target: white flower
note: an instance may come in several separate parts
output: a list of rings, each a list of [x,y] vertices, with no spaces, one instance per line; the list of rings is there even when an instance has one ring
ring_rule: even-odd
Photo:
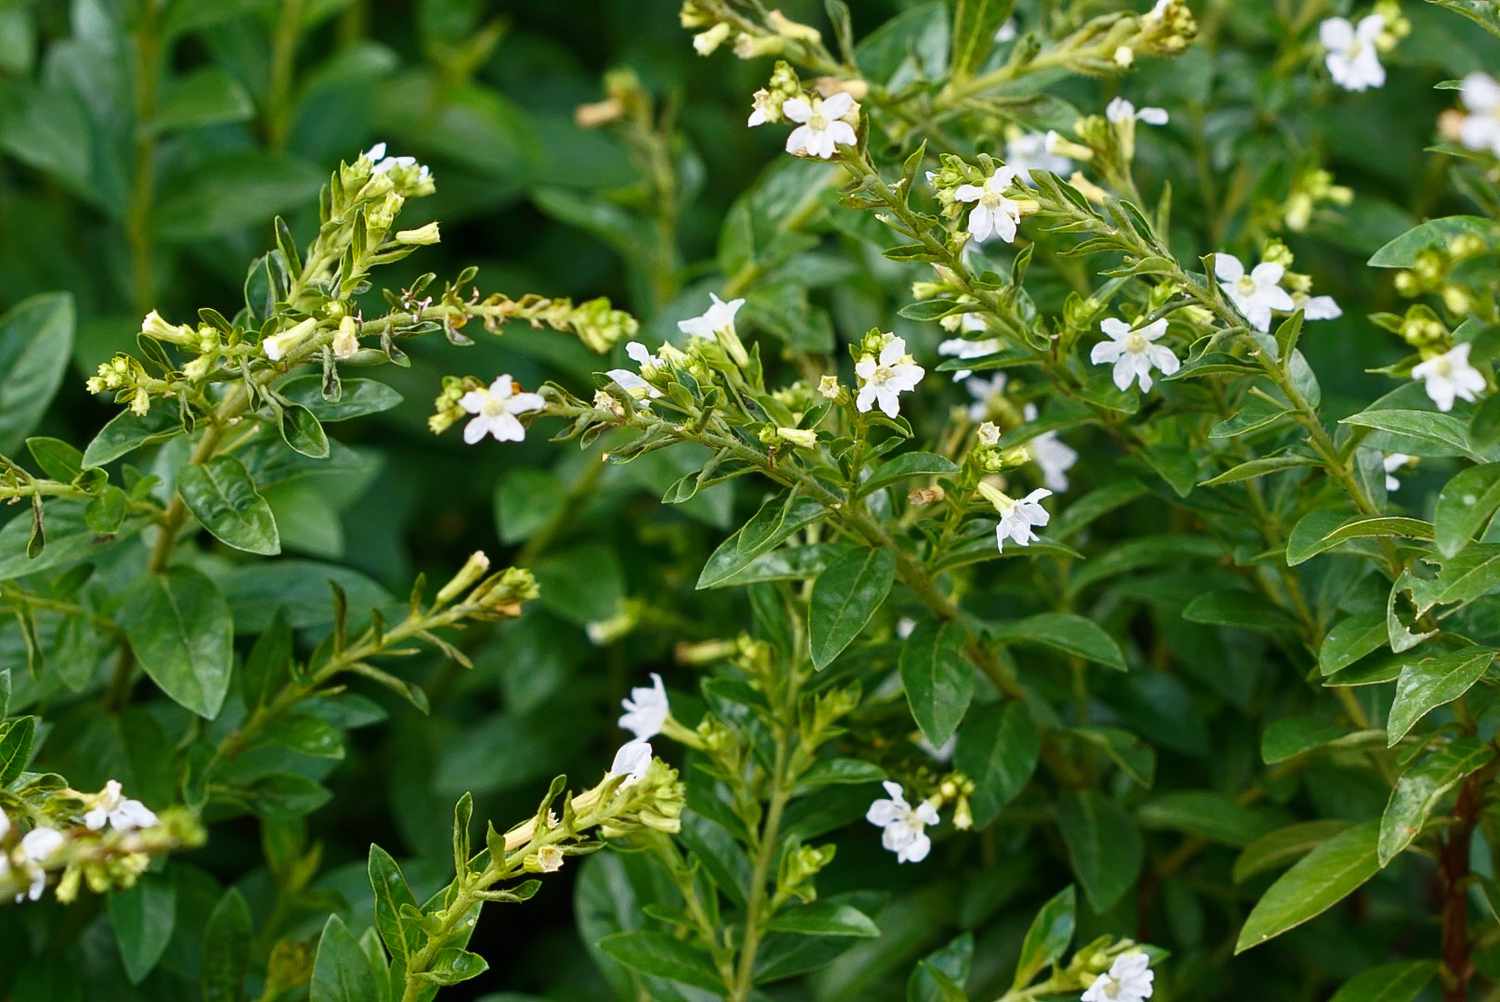
[[[563,866],[565,857],[560,848],[554,845],[540,847],[536,854],[536,866],[539,872],[549,873],[559,871]]]
[[[1090,357],[1093,364],[1113,364],[1113,381],[1120,390],[1127,390],[1133,380],[1138,380],[1142,392],[1149,392],[1153,382],[1150,374],[1153,367],[1168,376],[1179,370],[1180,362],[1169,348],[1154,343],[1166,333],[1167,321],[1163,317],[1139,329],[1133,329],[1126,323],[1115,318],[1106,318],[1101,323],[1101,330],[1111,339],[1094,344]]]
[[[121,783],[112,779],[107,782],[104,790],[94,798],[92,807],[84,816],[84,825],[91,830],[100,830],[107,824],[119,831],[126,832],[153,827],[158,823],[157,815],[138,800],[123,798]]]
[[[1220,287],[1255,329],[1265,333],[1269,329],[1272,310],[1288,312],[1295,310],[1293,299],[1280,285],[1285,269],[1281,264],[1263,261],[1247,274],[1242,263],[1235,257],[1226,253],[1215,253],[1215,274],[1220,280]]]
[[[465,412],[476,415],[464,428],[464,439],[467,444],[474,444],[482,440],[487,433],[499,441],[524,441],[526,431],[515,415],[539,411],[545,407],[545,402],[539,394],[517,391],[512,376],[502,375],[495,379],[488,389],[470,390],[458,401]]]
[[[1018,173],[1011,166],[1003,166],[996,169],[982,187],[970,184],[960,185],[953,194],[957,201],[976,204],[970,212],[967,230],[980,243],[998,235],[1006,244],[1014,241],[1021,215],[1019,205],[1004,194]]]
[[[901,785],[888,781],[882,784],[891,799],[876,799],[865,814],[867,821],[882,828],[882,847],[897,854],[898,863],[923,861],[930,852],[931,842],[925,831],[926,825],[936,825],[939,821],[937,810],[930,802],[923,801],[914,808],[906,802]]]
[[[1048,512],[1040,506],[1040,501],[1052,495],[1052,490],[1037,488],[1020,500],[1012,499],[988,483],[981,482],[978,489],[994,506],[1001,516],[996,528],[997,549],[1003,552],[1004,543],[1008,538],[1020,546],[1027,546],[1038,538],[1032,527],[1047,525],[1050,517]]]
[[[661,677],[656,673],[651,673],[652,687],[633,687],[628,697],[622,700],[622,707],[626,712],[618,720],[619,727],[633,732],[638,740],[645,741],[659,734],[670,713],[669,701]]]
[[[1041,468],[1045,486],[1054,492],[1062,492],[1068,490],[1069,482],[1067,472],[1077,461],[1078,453],[1061,441],[1056,430],[1051,430],[1034,437],[1026,443],[1026,447],[1033,460]],[[1027,403],[1022,413],[1027,421],[1035,421],[1038,413],[1035,405]]]
[[[977,358],[993,354],[1001,350],[1002,342],[996,338],[973,340],[962,338],[953,338],[942,341],[938,347],[938,353],[943,356],[965,359]],[[973,374],[971,369],[954,371],[953,381],[963,381]],[[966,323],[964,329],[969,329]]]
[[[1459,126],[1459,140],[1465,147],[1477,150],[1487,150],[1500,157],[1500,83],[1486,73],[1472,72],[1463,79],[1460,92],[1461,100],[1468,112]]]
[[[1152,996],[1154,974],[1149,968],[1149,956],[1142,951],[1132,951],[1116,957],[1107,973],[1101,973],[1081,998],[1081,1002],[1142,1002]]]
[[[815,97],[810,102],[802,97],[787,99],[782,106],[782,113],[787,119],[800,124],[788,137],[786,148],[788,153],[830,159],[835,152],[837,145],[854,146],[858,140],[853,127],[843,120],[855,107],[852,97],[846,93],[840,92],[825,99]]]
[[[907,639],[914,632],[916,625],[916,621],[909,617],[902,617],[898,619],[896,626],[896,633],[899,639]]]
[[[367,160],[374,164],[384,159],[386,154],[387,144],[384,140],[376,143],[370,148],[361,154],[362,158]]]
[[[1173,0],[1157,0],[1152,10],[1141,16],[1143,20],[1149,23],[1153,23],[1162,21],[1168,8],[1172,5]]]
[[[1400,488],[1400,480],[1393,475],[1396,470],[1400,469],[1410,462],[1411,456],[1400,453],[1393,453],[1383,457],[1382,463],[1385,474],[1385,487],[1388,492],[1392,492]]]
[[[640,740],[632,740],[619,748],[608,771],[609,776],[627,776],[620,788],[628,787],[644,777],[652,761],[652,748],[648,741]]]
[[[1307,296],[1303,294],[1295,294],[1293,298],[1295,306],[1303,311],[1305,320],[1315,320],[1336,319],[1342,315],[1342,310],[1331,296]]]
[[[648,406],[649,399],[661,398],[662,391],[653,386],[641,376],[624,369],[609,369],[606,373],[618,386],[638,401],[639,405],[643,407]],[[642,342],[630,341],[626,346],[626,353],[643,371],[647,366],[658,367],[663,364],[657,356],[653,356]]]
[[[775,120],[779,120],[779,113],[771,102],[772,96],[768,90],[763,88],[756,91],[753,96],[752,111],[747,121],[747,126],[752,128],[757,127],[773,120],[775,114]]]
[[[340,322],[338,331],[333,340],[331,345],[334,356],[339,360],[348,360],[360,350],[360,344],[358,336],[359,324],[352,316],[345,315]]]
[[[1005,162],[1024,184],[1033,185],[1030,170],[1037,169],[1064,176],[1071,172],[1073,165],[1070,159],[1056,154],[1049,149],[1047,134],[1042,132],[1031,132],[1018,135],[1008,140],[1006,147]]]
[[[1380,14],[1372,14],[1361,19],[1357,27],[1345,18],[1335,17],[1321,21],[1318,38],[1326,51],[1325,63],[1334,81],[1342,88],[1352,91],[1361,91],[1382,86],[1385,81],[1385,72],[1379,61],[1376,43],[1385,26],[1385,20]]]
[[[899,394],[913,390],[926,373],[907,353],[904,339],[890,336],[877,357],[867,354],[860,358],[855,367],[855,372],[861,383],[856,399],[856,407],[861,413],[869,412],[876,403],[889,418],[899,416]]]
[[[968,409],[968,417],[974,421],[984,421],[989,416],[991,402],[1003,394],[1008,377],[1002,372],[987,380],[977,377],[966,380],[965,387],[974,399]]]
[[[40,864],[44,863],[65,845],[66,840],[61,832],[46,826],[39,826],[26,834],[21,840],[19,848],[26,865],[24,870],[31,876],[31,882],[24,895],[17,894],[16,900],[20,901],[23,896],[33,901],[39,900],[46,884],[46,875]]]
[[[1168,124],[1169,116],[1167,110],[1157,107],[1147,107],[1137,110],[1132,102],[1122,97],[1116,97],[1110,101],[1106,108],[1106,116],[1109,121],[1116,124],[1139,121],[1149,125],[1162,126]]]
[[[742,298],[734,299],[727,302],[720,299],[716,294],[710,293],[711,305],[702,315],[678,322],[679,330],[692,336],[708,339],[714,339],[718,331],[723,329],[734,330],[736,314],[746,301]]]
[[[976,429],[976,438],[980,445],[992,448],[998,444],[1002,436],[999,427],[991,421],[983,421]]]
[[[272,361],[280,361],[289,353],[296,349],[302,342],[315,331],[317,324],[316,320],[308,318],[289,328],[264,339],[262,346],[265,356]]]
[[[1013,16],[1001,24],[994,37],[995,43],[1004,43],[1012,41],[1017,37],[1018,31],[1017,22]]]
[[[1446,412],[1452,409],[1455,398],[1471,402],[1477,399],[1477,393],[1485,388],[1486,383],[1482,374],[1468,362],[1471,344],[1463,343],[1416,366],[1412,371],[1412,377],[1423,382],[1427,394],[1440,410]]]

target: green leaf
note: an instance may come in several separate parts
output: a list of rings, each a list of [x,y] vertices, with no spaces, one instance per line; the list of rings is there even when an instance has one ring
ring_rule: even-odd
[[[68,293],[44,293],[24,300],[0,316],[0,453],[12,453],[32,431],[59,388],[72,351],[75,317],[73,298]]]
[[[326,459],[330,453],[329,442],[321,424],[310,409],[299,404],[287,404],[281,409],[279,427],[282,440],[294,451],[311,459]]]
[[[1313,458],[1295,455],[1284,455],[1259,458],[1241,463],[1222,473],[1200,483],[1200,486],[1218,486],[1245,481],[1288,470],[1318,465],[1318,461]]]
[[[210,914],[203,933],[200,985],[202,1002],[240,1002],[244,980],[252,950],[252,920],[248,905],[238,889],[230,888],[219,900]]]
[[[105,425],[84,450],[83,463],[84,467],[101,467],[144,445],[170,438],[182,431],[179,413],[174,405],[159,403],[143,416],[138,416],[129,410],[123,411]]]
[[[1005,644],[1020,643],[1038,644],[1069,656],[1081,658],[1120,671],[1128,670],[1123,653],[1113,638],[1094,622],[1079,615],[1068,613],[1042,613],[1022,619],[991,625],[987,629],[988,636],[997,643]]]
[[[140,516],[121,528],[118,535],[101,535],[86,523],[87,507],[69,502],[55,501],[45,507],[46,548],[33,556],[29,544],[32,534],[32,521],[30,517],[13,518],[0,529],[0,582],[23,577],[44,571],[66,568],[107,551],[141,527],[146,520]]]
[[[319,421],[325,423],[336,423],[387,411],[399,406],[403,401],[401,394],[383,382],[367,379],[345,379],[341,381],[341,391],[337,400],[326,400],[322,394],[323,382],[319,374],[293,378],[277,387],[277,392],[286,398],[304,407]]]
[[[908,1002],[968,1002],[963,986],[969,977],[974,953],[974,938],[972,932],[965,932],[940,949],[929,954],[918,963],[908,981],[906,998]]]
[[[254,115],[254,106],[250,96],[239,82],[223,68],[208,67],[171,81],[166,87],[155,117],[149,124],[149,131],[162,132],[246,120]]]
[[[357,941],[338,914],[329,916],[323,928],[317,948],[309,991],[309,1002],[368,1002],[379,997],[375,975]]]
[[[33,716],[24,716],[0,722],[0,788],[4,787],[17,778],[24,770],[30,759],[36,733],[37,718]]]
[[[252,150],[246,150],[192,163],[185,173],[168,179],[161,187],[162,195],[153,217],[158,237],[168,241],[195,241],[231,234],[252,224],[268,224],[275,214],[294,209],[316,199],[319,188],[328,178],[321,168],[289,156]]]
[[[1073,937],[1076,917],[1076,890],[1070,885],[1044,905],[1035,916],[1022,943],[1012,984],[1012,991],[1018,991],[1028,986],[1041,971],[1062,957]]]
[[[1234,865],[1232,876],[1235,883],[1242,883],[1258,873],[1287,865],[1302,857],[1349,827],[1349,823],[1341,820],[1321,820],[1290,825],[1269,833],[1254,841],[1241,852]]]
[[[1489,463],[1465,469],[1447,482],[1438,495],[1434,516],[1435,540],[1438,551],[1445,557],[1452,557],[1465,547],[1500,505],[1500,463]]]
[[[401,918],[404,906],[417,907],[417,903],[398,864],[385,850],[372,843],[370,847],[367,866],[368,877],[373,893],[374,926],[386,948],[394,959],[403,962],[420,946],[422,933],[414,924]]]
[[[1402,451],[1419,456],[1433,458],[1464,456],[1480,461],[1484,458],[1476,451],[1469,438],[1467,426],[1459,417],[1449,414],[1418,410],[1380,409],[1361,412],[1342,419],[1341,423],[1388,433],[1400,438]]]
[[[1480,216],[1450,216],[1424,222],[1386,244],[1374,253],[1367,263],[1372,267],[1395,268],[1409,268],[1416,264],[1423,251],[1435,248],[1446,248],[1452,239],[1461,235],[1474,235],[1491,241],[1497,237],[1497,227],[1493,221]]]
[[[157,874],[145,874],[130,888],[110,894],[107,899],[110,922],[120,948],[121,956],[130,984],[140,984],[160,960],[172,936],[176,914],[176,887],[171,879]]]
[[[616,933],[600,940],[597,945],[609,957],[640,973],[665,978],[714,992],[723,991],[725,987],[708,954],[672,936],[657,932],[633,931]]]
[[[182,706],[207,719],[216,718],[228,688],[231,673],[233,627],[228,604],[212,581],[200,572],[180,566],[158,575],[150,575],[131,590],[120,618],[136,660],[162,691]]]
[[[1403,772],[1392,791],[1381,819],[1378,847],[1379,865],[1384,867],[1419,835],[1429,816],[1446,793],[1463,778],[1489,764],[1496,755],[1494,746],[1471,737],[1457,737],[1430,750]]]
[[[1063,794],[1057,803],[1057,819],[1073,870],[1095,913],[1102,913],[1113,907],[1135,883],[1144,860],[1144,843],[1134,821],[1117,802],[1093,790],[1073,790]]]
[[[1175,830],[1231,846],[1242,847],[1248,845],[1275,827],[1275,817],[1267,812],[1242,805],[1229,796],[1215,791],[1182,790],[1154,797],[1139,808],[1136,816],[1145,828]]]
[[[841,555],[835,557],[815,581],[809,603],[809,637],[813,666],[818,670],[825,668],[856,638],[887,597],[895,578],[896,556],[888,550],[852,546]]]
[[[185,466],[178,475],[178,491],[188,509],[211,534],[227,545],[246,552],[267,556],[280,554],[280,540],[275,519],[270,506],[260,494],[242,463],[231,455],[214,457],[203,464]]]
[[[780,497],[771,497],[747,524],[720,544],[707,560],[696,584],[698,590],[725,586],[730,580],[763,553],[768,552],[796,532],[825,515],[825,508],[818,502],[798,497],[790,500]]]
[[[1339,671],[1385,645],[1387,638],[1387,626],[1385,617],[1380,611],[1354,614],[1339,622],[1328,632],[1319,650],[1319,665],[1321,674],[1326,677]]]
[[[1369,821],[1354,826],[1322,843],[1275,881],[1257,903],[1241,929],[1235,948],[1237,954],[1263,943],[1317,916],[1357,889],[1378,871],[1377,849],[1379,821]]]
[[[1423,615],[1440,605],[1468,602],[1490,594],[1500,583],[1500,544],[1470,544],[1453,557],[1443,561],[1436,577],[1430,580],[1407,576],[1396,586],[1410,591],[1418,616]]]
[[[909,452],[896,457],[873,469],[869,476],[858,488],[857,495],[865,495],[906,478],[929,476],[943,476],[955,474],[959,469],[953,462],[938,454],[925,452]]]
[[[769,930],[803,935],[875,938],[880,937],[880,929],[869,916],[850,904],[832,901],[821,901],[785,909],[778,912],[768,925]]]
[[[954,0],[951,46],[951,67],[954,80],[966,78],[983,66],[994,46],[996,34],[1011,12],[1014,0]]]
[[[1489,649],[1470,648],[1409,663],[1402,668],[1387,723],[1388,746],[1396,745],[1424,715],[1432,710],[1460,697],[1481,678],[1494,660],[1495,652]]]
[[[1299,549],[1297,564],[1350,540],[1364,538],[1403,537],[1427,541],[1433,539],[1433,526],[1424,520],[1401,516],[1361,516],[1342,523],[1317,540]],[[1289,556],[1288,565],[1295,566]]]
[[[64,482],[70,482],[81,473],[83,463],[83,454],[72,445],[59,439],[42,436],[34,436],[26,439],[26,446],[38,466],[47,477]]]
[[[488,970],[488,963],[478,955],[456,947],[447,947],[438,951],[429,969],[418,976],[420,980],[437,985],[446,986],[460,983],[478,976]]]
[[[1363,971],[1347,982],[1336,993],[1329,1002],[1414,1002],[1439,969],[1437,961],[1401,961],[1383,965]]]
[[[955,751],[955,765],[976,784],[971,803],[975,827],[982,828],[994,821],[1001,809],[1023,789],[1034,771],[1040,755],[1040,735],[1027,707],[1020,700],[975,707],[960,730]]]
[[[964,653],[964,630],[958,624],[927,621],[920,624],[907,639],[901,650],[899,667],[910,710],[924,737],[934,746],[941,746],[953,735],[968,708],[974,692],[974,670]]]
[[[1347,729],[1338,722],[1318,715],[1308,715],[1283,718],[1272,722],[1266,728],[1262,736],[1261,749],[1262,760],[1267,764],[1274,764],[1287,760],[1312,749],[1325,745],[1346,735]]]
[[[1182,613],[1183,618],[1191,622],[1264,632],[1288,631],[1297,629],[1297,621],[1287,612],[1259,593],[1235,589],[1219,589],[1200,594],[1184,607]]]

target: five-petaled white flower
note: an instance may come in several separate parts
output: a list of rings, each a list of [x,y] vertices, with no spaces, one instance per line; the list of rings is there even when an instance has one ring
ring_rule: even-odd
[[[1037,488],[1021,499],[1014,499],[988,483],[982,481],[979,485],[979,492],[993,504],[1000,517],[996,527],[997,549],[1003,552],[1004,543],[1008,538],[1020,546],[1027,546],[1039,538],[1032,527],[1048,525],[1050,514],[1040,505],[1040,501],[1052,495],[1053,491],[1043,488]]]
[[[1125,390],[1137,379],[1142,392],[1149,392],[1153,384],[1150,372],[1154,368],[1169,376],[1178,371],[1180,364],[1174,353],[1167,347],[1154,343],[1166,333],[1167,319],[1161,318],[1141,328],[1132,329],[1130,325],[1116,318],[1106,318],[1101,323],[1101,330],[1110,338],[1094,345],[1090,357],[1093,364],[1113,364],[1113,380],[1118,389]]]
[[[1382,463],[1385,474],[1385,487],[1388,492],[1392,492],[1400,488],[1400,481],[1393,473],[1409,463],[1412,457],[1398,452],[1389,454],[1383,457]]]
[[[1321,22],[1319,29],[1319,39],[1326,52],[1325,63],[1334,81],[1345,90],[1358,91],[1381,87],[1385,81],[1385,72],[1379,61],[1376,43],[1385,28],[1385,18],[1378,14],[1371,14],[1361,19],[1357,26],[1342,17],[1329,18]]]
[[[907,354],[904,338],[888,337],[878,356],[866,354],[856,362],[855,372],[861,382],[856,399],[856,407],[861,413],[869,412],[876,403],[889,418],[896,418],[899,414],[899,393],[913,391],[925,374],[925,368],[915,364],[911,356]]]
[[[624,390],[643,407],[648,406],[649,400],[662,397],[662,391],[653,386],[641,376],[624,369],[610,369],[605,372],[620,388]],[[632,341],[626,344],[626,354],[642,369],[648,366],[658,367],[662,364],[660,358],[651,354],[642,342]]]
[[[1152,996],[1154,975],[1149,967],[1150,961],[1148,955],[1140,951],[1131,951],[1116,957],[1107,973],[1101,973],[1081,997],[1081,1002],[1142,1002]]]
[[[1460,91],[1461,100],[1467,111],[1459,126],[1458,133],[1459,141],[1469,149],[1486,150],[1500,157],[1500,82],[1483,72],[1473,72],[1464,77]]]
[[[725,302],[714,293],[710,293],[711,305],[702,315],[678,322],[678,329],[692,336],[713,340],[719,330],[734,330],[736,315],[745,302],[742,297]]]
[[[1044,483],[1051,491],[1059,493],[1068,490],[1069,482],[1066,472],[1077,463],[1078,453],[1059,439],[1057,430],[1050,430],[1034,437],[1026,443],[1026,447],[1033,460],[1042,471]],[[1038,414],[1035,404],[1028,403],[1022,411],[1026,421],[1036,421]]]
[[[939,355],[964,360],[982,357],[999,352],[1003,346],[998,338],[989,338],[974,340],[960,337],[943,340],[938,347]],[[984,323],[973,314],[965,314],[962,327],[964,331],[985,330]],[[972,370],[962,369],[954,372],[953,381],[962,381],[972,376]],[[974,327],[971,316],[978,321],[978,325]]]
[[[1242,263],[1232,255],[1220,252],[1214,255],[1214,268],[1222,289],[1238,310],[1261,333],[1269,330],[1272,310],[1288,312],[1295,310],[1295,305],[1289,293],[1279,285],[1286,271],[1280,263],[1262,262],[1247,274]]]
[[[1008,244],[1015,238],[1021,215],[1019,203],[1006,196],[1005,192],[1017,176],[1017,172],[1008,165],[997,168],[982,186],[967,184],[959,186],[953,194],[957,201],[975,204],[970,212],[967,228],[976,241],[983,242],[997,236]]]
[[[645,741],[659,734],[670,713],[669,702],[660,674],[651,673],[652,687],[633,687],[628,697],[622,700],[622,707],[626,712],[618,719],[619,726],[634,733],[637,739]]]
[[[1018,135],[1007,141],[1005,159],[1007,165],[1024,184],[1034,185],[1030,171],[1037,168],[1063,177],[1072,171],[1073,163],[1069,158],[1056,154],[1049,149],[1048,136],[1045,132],[1031,132]]]
[[[1122,97],[1114,97],[1106,107],[1106,118],[1111,122],[1117,124],[1139,121],[1149,125],[1162,126],[1168,124],[1169,118],[1167,110],[1157,107],[1145,107],[1137,110],[1133,103]]]
[[[965,387],[974,399],[967,410],[970,419],[977,422],[986,420],[990,415],[990,407],[993,400],[1002,395],[1008,379],[1004,373],[999,373],[988,380],[977,377],[966,380]]]
[[[882,829],[882,847],[897,854],[898,863],[923,861],[930,851],[931,842],[925,831],[925,826],[938,824],[939,818],[936,808],[929,801],[923,801],[914,807],[906,802],[901,785],[886,780],[882,785],[890,797],[875,800],[867,811],[866,820]]]
[[[1463,343],[1414,367],[1412,377],[1422,382],[1429,397],[1443,413],[1451,410],[1456,399],[1473,402],[1486,385],[1484,376],[1468,362],[1471,343]]]
[[[91,809],[86,812],[83,819],[86,827],[91,830],[101,830],[106,824],[119,831],[126,832],[153,827],[158,823],[157,815],[138,800],[124,798],[120,782],[112,779],[106,783],[105,789],[95,797]]]
[[[786,147],[788,153],[829,159],[833,156],[838,145],[853,146],[858,141],[853,127],[843,119],[856,107],[850,94],[839,92],[825,99],[816,97],[810,101],[803,97],[787,99],[782,105],[782,114],[788,119],[799,124],[788,137]]]
[[[645,777],[652,760],[652,747],[648,741],[636,739],[626,743],[617,750],[611,766],[608,771],[608,776],[626,776],[625,781],[621,784],[621,788],[627,787]]]
[[[539,411],[545,407],[545,402],[539,394],[518,391],[511,375],[501,375],[486,389],[470,390],[458,401],[465,412],[476,415],[464,428],[464,441],[472,445],[483,439],[489,433],[498,441],[524,441],[525,431],[516,415]]]

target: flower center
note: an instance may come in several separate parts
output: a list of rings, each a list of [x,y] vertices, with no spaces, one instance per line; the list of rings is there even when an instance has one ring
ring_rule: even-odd
[[[892,368],[888,366],[881,365],[876,368],[871,381],[877,383],[884,383],[894,378],[894,372]]]
[[[1255,292],[1256,288],[1256,284],[1252,277],[1248,274],[1242,276],[1237,283],[1237,289],[1243,295],[1249,295]]]
[[[825,131],[829,126],[829,120],[820,112],[816,112],[811,115],[808,124],[810,128],[816,131]]]
[[[1106,996],[1112,999],[1118,998],[1122,987],[1121,982],[1111,977],[1105,989]]]
[[[1127,335],[1125,342],[1125,350],[1133,354],[1139,354],[1145,351],[1149,342],[1144,336],[1137,332],[1133,331]]]
[[[496,417],[506,413],[506,409],[504,399],[497,395],[493,394],[488,394],[481,409],[483,415],[487,417]]]
[[[986,189],[980,199],[980,203],[987,208],[993,210],[999,208],[1006,199],[1001,193]]]
[[[1435,375],[1441,378],[1446,378],[1451,376],[1452,370],[1452,363],[1446,358],[1439,357],[1435,362],[1433,371]]]

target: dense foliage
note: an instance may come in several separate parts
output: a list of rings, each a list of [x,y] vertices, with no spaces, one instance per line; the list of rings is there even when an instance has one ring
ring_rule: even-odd
[[[1492,0],[927,0],[496,5],[477,0],[0,0],[0,503],[0,999],[649,1000],[1456,1000],[1500,998],[1496,657],[1500,652],[1500,11]]]

